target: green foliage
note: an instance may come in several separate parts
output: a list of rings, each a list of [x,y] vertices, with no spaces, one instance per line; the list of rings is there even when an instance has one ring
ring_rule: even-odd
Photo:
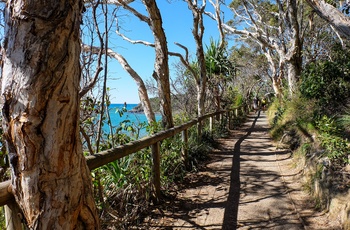
[[[302,144],[300,150],[301,148],[301,153],[305,156],[309,154],[310,154],[310,153],[312,149],[312,145],[309,143],[304,143]]]
[[[110,163],[102,167],[102,168],[105,173],[103,180],[105,187],[110,188],[114,186],[121,188],[127,183],[127,177],[129,166],[131,163],[133,158],[129,156],[123,158],[116,161]]]
[[[277,140],[281,139],[285,132],[290,132],[294,133],[297,132],[301,133],[305,136],[310,136],[308,128],[313,126],[312,124],[316,115],[315,112],[315,102],[302,98],[294,98],[294,100],[288,101],[281,103],[277,99],[273,102],[269,108],[270,123],[272,126],[271,134],[273,138]]]
[[[273,126],[276,126],[278,121],[281,120],[284,113],[286,109],[283,107],[278,107],[277,110],[274,115],[273,122]]]
[[[175,181],[181,180],[184,176],[186,171],[181,151],[183,144],[181,140],[179,135],[169,138],[161,142],[161,178],[163,182],[163,185],[165,188],[172,184]]]
[[[325,2],[333,6],[333,7],[337,7],[337,2],[333,0],[325,0]]]
[[[320,132],[324,134],[331,135],[338,135],[341,133],[341,129],[334,118],[327,117],[326,114],[316,121],[316,123],[317,127]]]
[[[0,229],[6,229],[5,214],[4,206],[0,207]]]
[[[344,131],[349,137],[350,133],[350,113],[349,109],[346,109],[345,112],[345,114],[341,115],[338,119],[339,126],[344,128]]]
[[[242,106],[244,103],[244,98],[242,94],[236,94],[235,98],[234,96],[234,101],[233,106],[235,107]]]
[[[228,76],[233,75],[235,68],[234,64],[230,61],[226,53],[226,51],[225,47],[221,47],[219,46],[219,42],[215,42],[212,38],[210,41],[210,46],[206,46],[207,50],[205,54],[205,59],[207,72],[211,75],[221,75]]]
[[[334,46],[332,54],[333,61],[318,61],[318,62],[309,64],[304,71],[301,78],[300,91],[302,96],[308,99],[316,99],[321,109],[326,114],[333,114],[346,104],[350,94],[350,67],[349,54],[338,46]]]
[[[147,133],[150,134],[150,135],[155,133],[161,130],[162,130],[162,125],[160,121],[156,122],[154,122],[150,124],[147,125],[146,128]]]
[[[313,64],[309,65],[307,69],[302,76],[303,80],[300,89],[301,93],[307,98],[314,99],[319,99],[319,102],[322,107],[334,110],[339,106],[345,104],[347,99],[350,95],[348,77],[339,69],[337,65],[331,62],[326,61],[321,63]]]
[[[325,154],[331,159],[349,163],[347,154],[348,155],[350,151],[350,145],[349,141],[345,139],[341,136],[342,132],[342,127],[339,126],[335,119],[326,116],[322,116],[317,122],[316,120],[316,126],[319,130],[320,134],[319,138],[321,142],[321,144],[326,150]]]
[[[197,170],[200,163],[201,162],[207,160],[210,148],[208,145],[208,142],[203,142],[199,143],[191,142],[189,146],[189,161],[190,169],[195,171]]]
[[[136,186],[139,192],[143,193],[147,192],[147,193],[146,197],[150,197],[150,192],[149,190],[145,190],[146,186],[150,188],[149,184],[151,183],[152,173],[151,175],[152,169],[152,158],[150,150],[142,150],[132,155],[132,162],[129,164],[130,166],[127,171],[127,184],[131,185]]]

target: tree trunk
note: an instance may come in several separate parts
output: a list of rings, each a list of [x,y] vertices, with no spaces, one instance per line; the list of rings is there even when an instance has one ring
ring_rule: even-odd
[[[156,121],[154,112],[153,111],[147,91],[146,87],[142,79],[137,73],[129,64],[125,58],[120,54],[116,52],[115,53],[112,49],[108,49],[107,51],[107,55],[112,58],[115,58],[120,64],[125,71],[129,73],[129,74],[138,86],[138,93],[140,101],[144,110],[145,115],[147,119],[148,123],[152,124],[151,123]],[[91,52],[94,54],[98,54],[102,50],[98,47],[90,46],[86,45],[82,45],[82,48],[84,52]]]
[[[287,65],[287,70],[288,70],[287,74],[289,91],[290,96],[294,96],[298,89],[298,87],[297,83],[298,83],[301,72],[301,69],[298,68],[298,63],[289,62]]]
[[[298,89],[298,85],[297,84],[299,80],[301,74],[302,68],[302,59],[301,55],[303,43],[301,33],[301,29],[298,20],[298,10],[297,1],[291,0],[288,9],[290,21],[291,24],[290,29],[292,33],[292,37],[290,42],[291,46],[286,56],[287,60],[286,59],[287,65],[288,73],[289,92],[291,96],[294,96]]]
[[[185,0],[192,12],[193,18],[193,26],[192,33],[196,43],[196,55],[199,68],[199,75],[196,80],[197,94],[197,101],[198,117],[204,115],[205,111],[205,99],[206,95],[207,75],[205,59],[204,51],[203,46],[203,35],[205,29],[203,23],[203,15],[205,7],[205,2],[202,3],[204,4],[200,7],[196,1],[193,2],[189,0]]]
[[[278,77],[277,73],[276,76],[275,74],[272,78],[272,87],[274,91],[276,98],[281,98],[282,96],[282,90],[280,84],[281,86],[280,79]]]
[[[318,15],[329,23],[337,30],[339,34],[348,39],[350,39],[350,21],[349,17],[345,16],[343,13],[333,6],[322,0],[306,0],[309,4]]]
[[[273,88],[275,95],[277,98],[281,98],[282,97],[281,80],[280,80],[282,76],[279,75],[277,69],[277,65],[273,57],[272,58],[272,53],[270,49],[263,46],[261,47],[265,56],[266,57],[269,64],[269,67],[271,71],[272,88]],[[280,62],[279,71],[280,74],[283,74],[283,62]]]
[[[205,89],[202,84],[197,84],[196,89],[197,87],[197,113],[198,117],[199,117],[205,114],[205,102],[206,96]]]
[[[169,71],[168,60],[168,51],[167,42],[164,30],[162,27],[162,20],[160,12],[156,4],[155,0],[145,0],[144,3],[147,9],[150,18],[151,24],[151,28],[153,32],[155,41],[154,43],[155,47],[156,61],[155,59],[154,72],[153,77],[156,79],[158,87],[158,91],[160,102],[162,118],[163,127],[167,129],[172,128],[174,125],[172,114],[171,100],[170,93]]]
[[[109,56],[113,57],[118,60],[118,61],[125,71],[127,71],[129,74],[133,79],[137,85],[138,87],[138,93],[140,101],[144,110],[145,115],[149,124],[150,124],[157,121],[156,120],[155,115],[151,106],[151,104],[147,91],[146,87],[142,79],[136,72],[128,63],[123,56],[110,50],[108,52]]]
[[[91,176],[82,153],[82,148],[79,133],[79,85],[81,69],[79,65],[80,45],[80,26],[82,1],[76,0],[68,0],[27,1],[8,1],[5,13],[5,31],[3,77],[2,81],[3,111],[4,118],[3,127],[11,167],[12,191],[23,213],[28,226],[32,229],[99,229],[99,222],[97,212],[92,194]]]

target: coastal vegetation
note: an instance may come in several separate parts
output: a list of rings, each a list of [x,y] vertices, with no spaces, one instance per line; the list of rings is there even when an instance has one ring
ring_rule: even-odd
[[[50,0],[43,2],[21,0],[2,3],[4,35],[2,49],[2,114],[0,176],[1,181],[11,180],[10,190],[21,213],[22,223],[31,229],[94,229],[108,228],[125,229],[140,222],[148,207],[160,200],[155,194],[153,161],[160,152],[160,183],[162,196],[170,196],[188,170],[195,170],[215,145],[215,138],[225,135],[228,120],[215,119],[214,131],[203,121],[202,129],[192,126],[188,132],[188,161],[186,166],[183,158],[184,136],[176,135],[158,142],[157,147],[145,148],[89,172],[85,158],[140,139],[140,130],[145,129],[148,135],[154,135],[190,121],[211,112],[250,106],[254,99],[267,101],[272,130],[271,134],[281,146],[294,151],[294,155],[315,166],[308,174],[309,180],[305,185],[319,203],[320,208],[329,207],[331,195],[350,192],[350,157],[349,153],[350,117],[349,101],[350,91],[350,78],[349,21],[345,14],[349,9],[348,5],[340,6],[340,1],[292,1],[258,1],[254,0],[232,1],[228,4],[218,0],[200,1],[183,0],[184,10],[190,11],[194,48],[175,43],[184,53],[169,52],[166,32],[162,26],[162,17],[166,17],[156,0],[127,1],[121,0],[110,1]],[[140,104],[133,112],[144,112],[148,122],[131,123],[129,119],[115,124],[110,116],[111,94],[107,82],[111,60],[117,61],[138,86]],[[113,42],[113,33],[134,44],[146,45],[155,51],[152,80],[142,79],[124,56],[108,45]],[[122,32],[132,28],[118,21],[125,14],[143,21],[152,34],[153,42],[130,39]],[[217,23],[219,39],[203,40],[206,26],[205,19]],[[178,58],[176,72],[171,74],[169,68],[169,56]],[[316,192],[315,183],[328,190],[327,195]],[[126,105],[114,111],[121,116],[128,111]],[[3,210],[0,221],[1,228],[6,228],[6,224]],[[223,16],[227,9],[233,13],[231,19]],[[238,114],[235,125],[244,119],[244,114]],[[161,120],[156,120],[156,114],[160,114]]]

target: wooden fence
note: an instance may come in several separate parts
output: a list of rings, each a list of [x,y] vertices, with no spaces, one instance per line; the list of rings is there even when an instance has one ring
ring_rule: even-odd
[[[212,131],[214,117],[219,116],[221,121],[225,115],[229,130],[232,126],[232,122],[235,117],[246,114],[249,110],[249,108],[241,106],[231,110],[227,110],[211,113],[195,119],[179,126],[163,131],[157,133],[112,149],[106,150],[90,156],[86,157],[88,168],[92,170],[124,157],[148,147],[151,147],[153,160],[153,183],[156,199],[160,196],[161,192],[160,187],[160,152],[159,143],[163,140],[172,137],[181,132],[182,134],[182,139],[183,143],[182,152],[184,163],[187,167],[188,161],[188,129],[196,124],[199,138],[202,132],[202,127],[203,121],[209,118],[209,127]],[[21,225],[21,221],[18,217],[19,210],[14,200],[14,198],[10,190],[11,181],[0,182],[0,206],[6,205],[5,209],[7,229],[21,229],[17,226]]]

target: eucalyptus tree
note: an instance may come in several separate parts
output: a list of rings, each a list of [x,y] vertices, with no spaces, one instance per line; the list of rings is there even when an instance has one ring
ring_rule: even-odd
[[[197,106],[196,97],[197,93],[195,80],[186,66],[179,62],[175,64],[175,78],[172,78],[171,84],[173,93],[173,105],[177,111],[183,112],[185,114],[190,117],[197,115]]]
[[[172,114],[171,100],[170,93],[169,68],[168,57],[169,53],[167,45],[167,41],[165,33],[162,27],[162,17],[158,7],[155,0],[142,0],[142,4],[143,3],[148,13],[148,17],[142,14],[133,7],[129,5],[129,2],[121,0],[115,0],[115,2],[136,16],[140,20],[146,23],[150,28],[154,36],[154,43],[150,43],[145,41],[133,41],[117,31],[120,36],[129,41],[133,43],[139,43],[150,46],[154,47],[156,56],[155,58],[154,71],[152,75],[155,80],[156,80],[158,88],[158,93],[160,101],[160,111],[161,109],[163,127],[167,129],[173,127],[174,125]]]
[[[65,1],[67,0],[27,1],[7,1],[5,13],[5,39],[3,49],[2,89],[2,107],[4,136],[10,161],[12,182],[11,191],[23,213],[24,222],[31,229],[99,229],[99,219],[92,192],[91,176],[84,157],[79,132],[79,89],[81,70],[79,63],[80,49],[80,27],[83,2],[78,0]]]
[[[288,88],[291,96],[295,93],[302,68],[302,56],[303,40],[306,30],[304,5],[302,1],[292,0],[263,1],[247,0],[241,1],[232,1],[229,7],[234,14],[233,19],[226,23],[223,22],[219,25],[228,33],[238,36],[241,41],[250,40],[256,42],[261,46],[261,50],[265,53],[268,59],[272,52],[278,55],[278,68],[281,72],[285,67],[287,71]],[[216,14],[209,14],[213,18],[219,22],[220,12],[220,4],[213,4],[216,10]]]
[[[184,1],[187,2],[188,6],[192,13],[193,19],[193,24],[192,33],[195,40],[196,46],[196,54],[198,67],[198,71],[197,75],[193,70],[192,72],[196,82],[197,92],[197,102],[198,116],[204,115],[205,111],[206,90],[207,88],[207,72],[205,60],[205,54],[203,44],[203,37],[205,28],[203,18],[206,5],[206,0],[203,0],[201,4],[196,1],[188,0]]]
[[[341,42],[344,47],[346,40],[342,39],[339,39],[339,37],[335,30],[325,21],[319,17],[314,13],[313,19],[309,21],[309,30],[307,34],[304,39],[303,60],[303,65],[305,66],[312,62],[315,62],[319,60],[330,60],[332,56],[331,53],[333,48],[335,44]]]
[[[109,2],[116,4],[113,8],[109,5],[111,9],[109,14],[101,15],[96,12],[99,11],[98,7],[105,7],[104,3],[100,1],[85,1],[86,11],[84,14],[84,22],[82,25],[83,40],[82,38],[82,61],[83,75],[80,96],[83,97],[89,92],[89,98],[94,95],[90,92],[96,92],[96,83],[98,82],[99,76],[102,70],[102,58],[106,59],[107,56],[118,61],[122,68],[127,72],[137,85],[139,98],[149,125],[150,124],[156,121],[155,117],[144,81],[122,54],[112,47],[104,47],[109,44],[105,44],[102,35],[105,26],[99,24],[105,24],[107,20],[110,25],[107,29],[107,31],[111,29],[113,19],[120,10],[120,7],[117,2]],[[111,39],[113,38],[107,37],[106,39]],[[111,35],[110,31],[107,35]],[[101,45],[97,45],[98,41]]]
[[[350,39],[350,23],[349,14],[350,6],[347,1],[332,1],[316,0],[306,0],[308,3],[318,15],[329,23],[340,35],[341,36]],[[342,2],[345,4],[341,5]]]
[[[145,115],[149,124],[151,124],[156,121],[155,116],[150,100],[146,86],[142,78],[129,63],[124,56],[117,52],[112,49],[108,48],[110,49],[107,49],[107,55],[112,58],[116,59],[122,67],[131,77],[134,80],[138,87],[138,93],[141,104],[144,110]],[[83,51],[87,53],[98,54],[102,51],[103,52],[105,51],[99,47],[97,47],[86,45],[83,44],[82,47]]]
[[[230,58],[236,64],[237,68],[236,75],[234,83],[236,88],[239,88],[243,95],[245,95],[246,99],[249,99],[254,93],[257,94],[258,88],[262,86],[270,86],[266,92],[272,92],[272,84],[271,84],[274,72],[272,72],[267,59],[263,52],[260,50],[260,46],[254,43],[250,43],[237,47],[231,49]]]

